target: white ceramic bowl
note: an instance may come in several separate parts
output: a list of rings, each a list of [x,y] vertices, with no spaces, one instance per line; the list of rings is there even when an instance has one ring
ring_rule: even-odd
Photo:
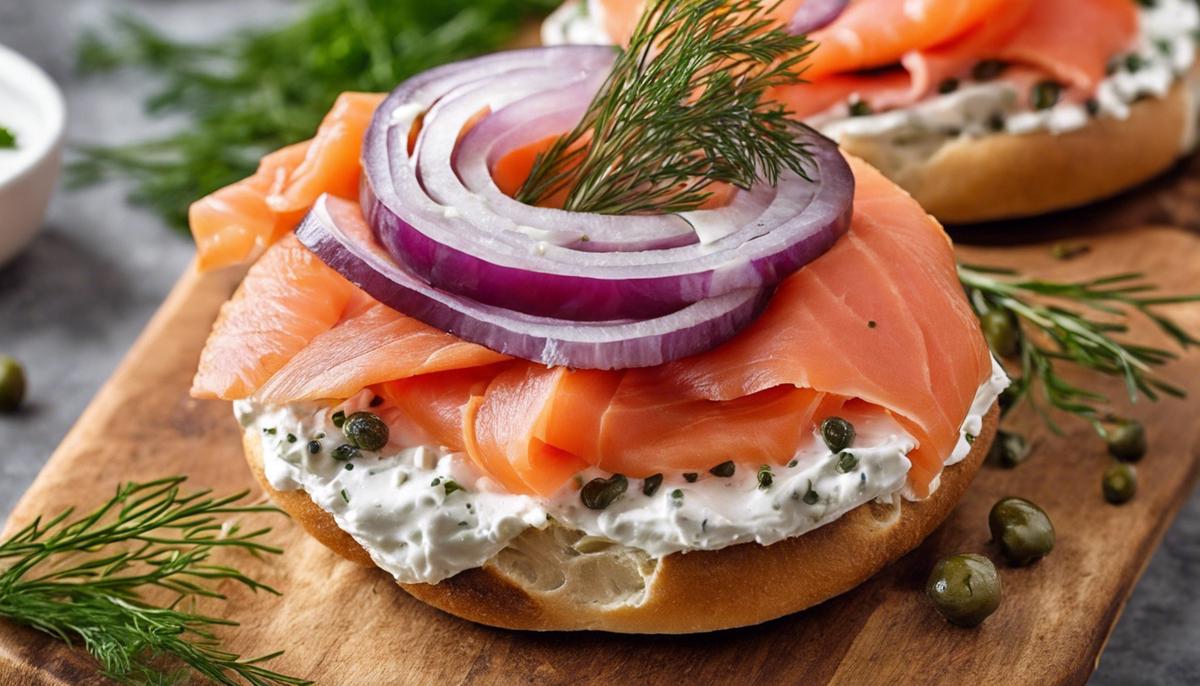
[[[46,209],[60,172],[65,123],[65,104],[60,90],[38,66],[0,44],[0,125],[16,133],[18,147],[14,150],[0,150],[0,264],[5,263],[31,240],[42,225]]]

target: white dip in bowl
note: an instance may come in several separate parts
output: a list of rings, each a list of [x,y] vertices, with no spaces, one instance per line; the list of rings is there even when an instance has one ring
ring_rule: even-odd
[[[6,262],[30,241],[41,226],[48,202],[59,173],[65,122],[65,107],[60,91],[43,71],[31,62],[4,46],[0,46],[0,125],[16,136],[16,148],[0,147],[0,264]]]

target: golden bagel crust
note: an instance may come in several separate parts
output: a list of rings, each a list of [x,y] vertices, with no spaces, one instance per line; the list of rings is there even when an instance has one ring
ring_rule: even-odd
[[[1104,116],[1093,118],[1085,127],[1068,133],[995,134],[977,138],[962,137],[950,140],[922,160],[914,160],[889,143],[844,135],[838,141],[844,151],[864,159],[910,193],[926,210],[944,223],[972,223],[1030,216],[1087,204],[1122,192],[1161,173],[1187,152],[1185,142],[1193,138],[1197,107],[1196,73],[1178,80],[1165,97],[1144,99],[1131,105],[1127,119]]]
[[[808,608],[855,587],[921,543],[952,511],[981,465],[995,434],[1000,412],[993,405],[967,458],[943,472],[939,489],[924,502],[903,502],[898,518],[893,507],[870,504],[856,508],[839,519],[806,534],[768,546],[742,544],[719,550],[674,554],[660,560],[640,604],[611,607],[582,604],[565,595],[528,590],[491,565],[466,571],[436,584],[399,584],[411,595],[435,607],[471,621],[500,627],[528,630],[599,630],[627,633],[692,633],[756,624]],[[253,432],[244,433],[245,453],[253,474],[272,499],[315,538],[345,558],[362,565],[372,565],[368,553],[302,491],[279,492],[269,485],[262,470],[261,437]]]

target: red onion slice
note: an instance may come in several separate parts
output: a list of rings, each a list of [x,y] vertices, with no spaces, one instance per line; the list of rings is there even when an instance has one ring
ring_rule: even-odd
[[[788,31],[793,34],[807,34],[828,26],[840,16],[849,4],[849,0],[805,0],[797,10],[788,24]]]
[[[459,142],[463,113],[484,111],[498,91],[486,82],[502,84],[514,93],[478,125],[500,136],[521,124],[512,113],[522,107],[523,119],[548,124],[559,111],[545,92],[563,94],[579,83],[600,83],[595,74],[606,72],[612,58],[611,48],[568,46],[501,53],[429,71],[397,87],[376,113],[364,145],[363,210],[383,247],[399,262],[434,286],[478,302],[545,317],[572,321],[647,320],[679,311],[696,302],[740,290],[767,288],[825,252],[848,229],[854,182],[848,166],[831,142],[811,132],[814,183],[787,172],[776,186],[736,194],[733,204],[714,215],[753,219],[733,228],[719,222],[703,227],[704,243],[688,220],[695,217],[611,216],[531,208],[496,196],[491,180],[480,175],[491,153],[483,136]],[[617,248],[624,237],[632,249],[574,250],[571,241],[596,235],[605,248]],[[409,138],[417,121],[422,121],[418,145],[410,155]],[[680,241],[681,221],[691,233],[685,245]],[[562,88],[546,90],[545,83],[561,84]],[[547,127],[545,137],[562,132]]]
[[[359,208],[350,202],[322,194],[295,232],[299,240],[326,264],[380,302],[456,336],[506,354],[554,366],[593,369],[617,369],[653,366],[707,350],[732,337],[755,317],[767,299],[767,291],[759,289],[742,290],[699,301],[667,316],[637,321],[581,322],[543,318],[483,304],[433,287],[391,258],[377,243]]]

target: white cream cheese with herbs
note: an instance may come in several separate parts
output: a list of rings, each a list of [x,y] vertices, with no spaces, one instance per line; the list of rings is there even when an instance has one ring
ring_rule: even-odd
[[[1143,97],[1164,97],[1175,82],[1187,74],[1196,59],[1196,32],[1200,30],[1200,8],[1194,0],[1148,0],[1139,4],[1140,37],[1132,52],[1114,58],[1109,76],[1100,84],[1093,98],[1084,103],[1062,102],[1038,109],[1032,105],[1032,93],[1022,92],[1002,78],[982,82],[964,81],[953,92],[935,95],[906,108],[852,117],[849,102],[808,119],[809,123],[837,141],[846,137],[921,150],[935,149],[946,141],[962,136],[979,137],[998,132],[1021,134],[1044,131],[1063,133],[1083,128],[1095,116],[1128,117],[1130,105]],[[543,27],[543,40],[548,44],[610,42],[604,34],[595,3],[569,2],[549,17]],[[1189,128],[1180,144],[1185,150],[1194,144],[1193,131]]]
[[[815,432],[787,465],[770,467],[769,478],[760,476],[761,464],[736,463],[732,476],[668,474],[648,496],[643,479],[629,479],[627,491],[603,510],[588,509],[582,502],[578,484],[611,475],[590,469],[551,498],[509,493],[478,469],[466,455],[431,446],[405,445],[395,437],[379,452],[364,451],[348,461],[333,458],[335,448],[346,441],[332,418],[338,410],[347,414],[368,408],[370,394],[365,392],[336,407],[311,402],[270,408],[247,401],[235,402],[235,414],[243,427],[262,435],[264,470],[270,484],[278,490],[303,490],[369,552],[376,564],[403,582],[435,583],[464,570],[484,565],[527,528],[547,526],[551,518],[565,526],[660,557],[676,552],[717,549],[744,542],[768,544],[813,530],[872,500],[889,500],[904,492],[914,439],[889,417],[878,413],[844,415],[855,425],[856,439],[849,450],[835,455]],[[978,390],[949,463],[963,459],[982,426],[982,419],[1009,380],[995,362],[992,376]]]

